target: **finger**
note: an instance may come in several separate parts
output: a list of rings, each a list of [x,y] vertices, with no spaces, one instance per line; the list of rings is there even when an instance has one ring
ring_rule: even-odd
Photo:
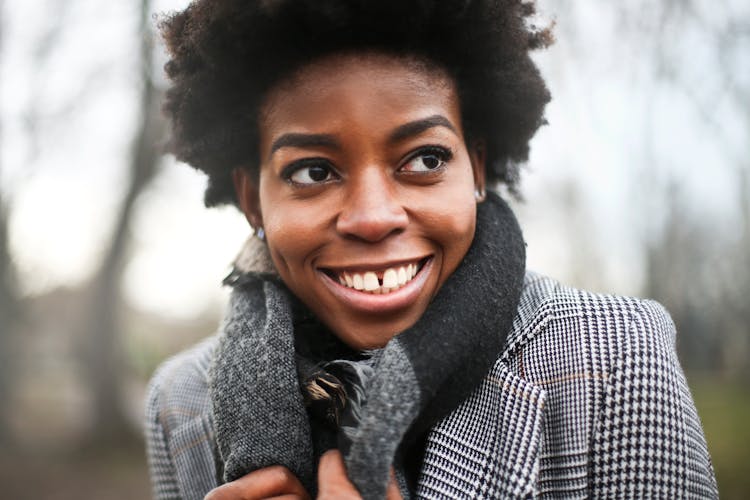
[[[334,448],[327,451],[321,456],[319,463],[319,474],[321,473],[325,474],[335,472],[345,472],[345,467],[342,454],[339,450]]]
[[[250,473],[234,481],[225,484],[210,491],[204,500],[254,500],[283,495],[292,495],[296,498],[309,499],[308,493],[293,473],[283,466],[271,466]]]
[[[360,495],[346,474],[346,470],[342,455],[338,450],[330,450],[323,454],[320,460],[318,468],[318,499],[361,499]]]
[[[396,480],[394,471],[395,470],[391,469],[390,477],[386,493],[386,500],[403,500],[400,489]]]

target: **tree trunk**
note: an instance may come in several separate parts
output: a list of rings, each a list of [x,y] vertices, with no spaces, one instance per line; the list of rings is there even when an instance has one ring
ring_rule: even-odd
[[[3,198],[0,185],[0,403],[0,445],[8,445],[11,440],[7,413],[8,403],[11,397],[11,390],[14,385],[13,380],[15,371],[14,369],[12,352],[15,350],[14,335],[18,314],[19,303],[16,291],[13,268],[9,250],[9,243],[7,222],[8,216],[7,208]]]
[[[91,287],[91,300],[85,335],[86,341],[85,361],[94,399],[95,423],[89,444],[98,445],[122,440],[131,434],[131,429],[123,415],[121,382],[124,369],[121,356],[120,287],[122,274],[125,262],[131,217],[136,200],[154,175],[160,157],[159,144],[165,129],[165,121],[161,116],[158,104],[160,98],[151,78],[152,56],[152,39],[150,35],[149,16],[150,0],[141,0],[141,74],[142,88],[140,104],[140,122],[133,141],[129,184],[113,228],[111,240]]]
[[[19,303],[16,291],[16,284],[13,266],[9,248],[8,223],[9,209],[4,195],[2,183],[2,166],[0,163],[0,445],[8,445],[11,437],[8,427],[7,412],[8,403],[13,385],[13,357],[11,353],[14,348],[12,338],[18,314]],[[0,0],[0,69],[2,69],[3,40],[2,40],[4,21],[4,2]],[[2,119],[0,115],[0,141],[2,141]],[[0,152],[3,146],[0,142]]]

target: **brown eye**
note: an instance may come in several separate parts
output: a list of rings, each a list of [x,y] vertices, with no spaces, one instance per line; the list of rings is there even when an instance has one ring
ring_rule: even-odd
[[[289,172],[284,175],[291,183],[299,185],[312,185],[326,182],[332,180],[335,175],[331,167],[323,162],[319,162],[309,163],[305,162],[300,165],[292,165]]]
[[[430,149],[420,151],[411,158],[401,169],[401,170],[409,172],[429,172],[442,168],[451,157],[450,151],[442,148],[428,148]]]
[[[431,170],[439,167],[442,162],[442,160],[437,157],[433,155],[426,155],[421,157],[422,163],[425,167]]]
[[[309,178],[316,182],[321,182],[327,179],[329,172],[327,168],[319,166],[309,167],[307,174]]]

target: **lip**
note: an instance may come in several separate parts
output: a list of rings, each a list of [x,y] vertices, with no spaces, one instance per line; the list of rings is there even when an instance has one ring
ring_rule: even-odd
[[[416,301],[433,269],[434,256],[429,256],[415,277],[397,290],[384,294],[374,294],[361,291],[341,285],[320,269],[315,269],[323,283],[336,298],[353,309],[366,313],[384,313],[399,310],[409,306]],[[362,265],[360,269],[374,269],[387,268],[382,266],[375,266],[368,268]],[[346,270],[353,270],[358,269],[353,267],[347,267]],[[414,262],[414,260],[400,261],[406,263]],[[401,265],[390,263],[387,267]],[[337,266],[336,271],[343,270]]]

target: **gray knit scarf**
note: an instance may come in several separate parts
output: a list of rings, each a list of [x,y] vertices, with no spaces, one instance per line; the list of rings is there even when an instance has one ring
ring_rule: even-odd
[[[390,471],[402,444],[427,429],[458,406],[482,380],[500,354],[517,309],[525,268],[525,247],[519,226],[509,207],[497,196],[489,192],[487,200],[478,206],[476,236],[463,262],[443,285],[422,317],[415,325],[393,338],[368,361],[368,376],[361,383],[356,415],[344,415],[337,439],[350,479],[365,499],[384,499]],[[252,471],[276,464],[287,466],[311,492],[316,491],[315,476],[318,450],[314,450],[311,426],[299,380],[292,306],[296,300],[278,279],[255,273],[236,281],[209,378],[217,443],[224,466],[224,481],[232,481]]]

